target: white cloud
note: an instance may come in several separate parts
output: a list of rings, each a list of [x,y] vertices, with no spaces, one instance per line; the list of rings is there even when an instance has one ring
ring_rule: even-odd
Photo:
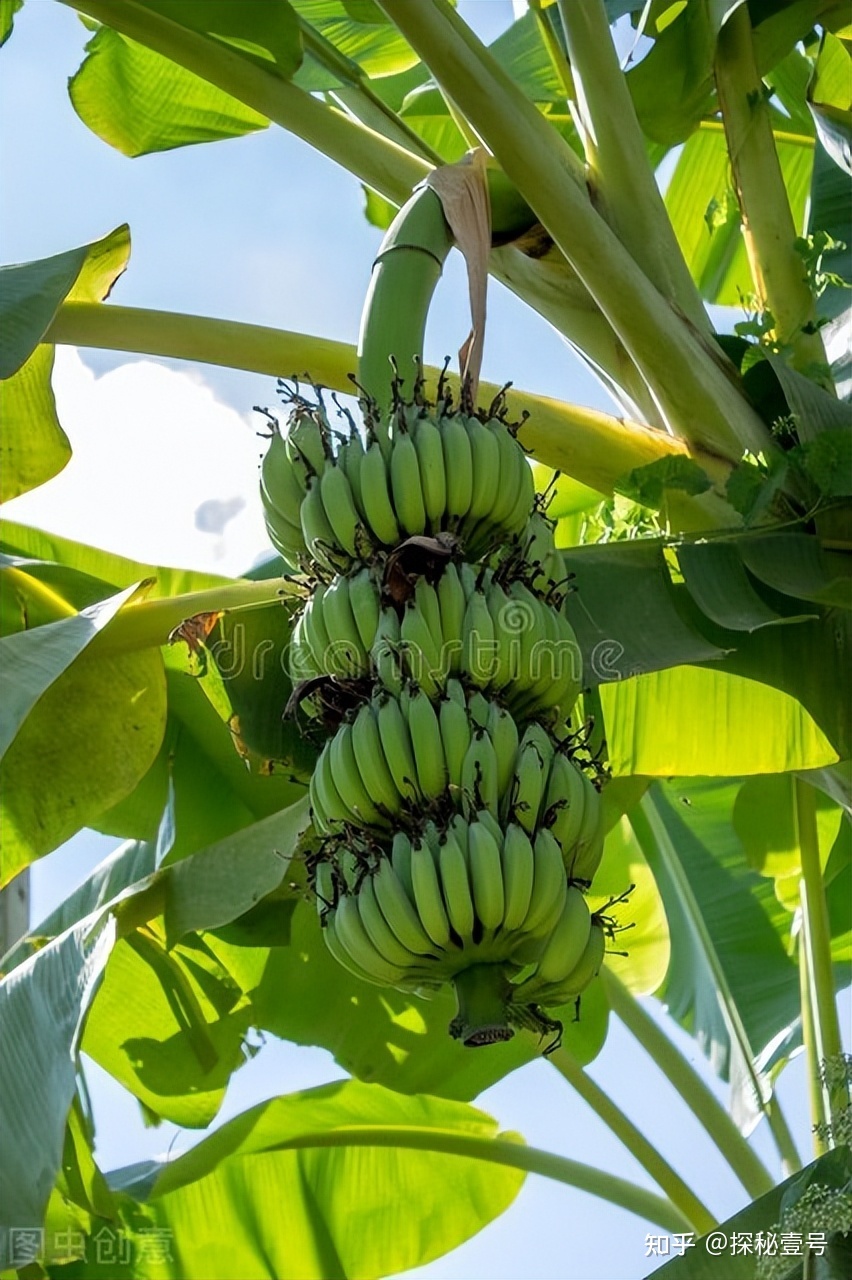
[[[177,372],[148,359],[130,361],[99,377],[88,369],[75,349],[59,347],[53,381],[59,416],[73,448],[73,457],[63,472],[45,485],[4,505],[4,517],[148,562],[234,574],[244,571],[259,554],[269,552],[258,493],[258,462],[264,446],[248,413],[244,416],[218,400],[197,370]]]

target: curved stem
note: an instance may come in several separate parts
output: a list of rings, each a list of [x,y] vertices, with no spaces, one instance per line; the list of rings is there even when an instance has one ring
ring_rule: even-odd
[[[831,933],[820,860],[814,789],[806,782],[797,778],[795,782],[795,810],[802,874],[800,885],[800,897],[803,920],[803,940],[806,951],[816,1056],[821,1063],[841,1055],[843,1051],[838,1018],[831,958]],[[849,1105],[848,1090],[841,1083],[833,1091],[827,1102],[830,1118],[833,1123],[841,1111]]]
[[[580,1065],[566,1049],[558,1048],[548,1056],[548,1060],[572,1086],[620,1140],[635,1158],[657,1183],[688,1221],[691,1228],[701,1235],[713,1229],[717,1221],[706,1207],[658,1151],[598,1085],[586,1073]]]
[[[423,342],[428,309],[446,258],[453,244],[453,237],[444,218],[439,198],[434,191],[424,188],[415,193],[393,221],[383,241],[376,259],[364,305],[358,347],[358,373],[360,386],[376,403],[382,417],[390,404],[393,372],[389,361],[393,357],[403,379],[407,382],[415,376],[414,360],[422,361]]]
[[[603,0],[558,0],[558,8],[570,55],[577,106],[584,125],[584,141],[590,183],[602,203],[604,215],[630,253],[664,297],[680,308],[699,332],[711,337],[712,328],[676,237],[646,153],[645,143],[627,83],[618,61]]]
[[[428,1151],[475,1159],[536,1173],[597,1196],[658,1224],[668,1231],[680,1232],[689,1228],[689,1223],[672,1203],[627,1181],[594,1168],[504,1137],[488,1138],[455,1130],[396,1125],[337,1126],[334,1130],[302,1134],[275,1146],[275,1150],[346,1147],[385,1147]],[[164,1187],[164,1191],[175,1189],[172,1177]],[[156,1186],[151,1199],[156,1198]]]
[[[756,292],[762,306],[773,314],[777,341],[792,344],[794,364],[801,368],[817,363],[825,364],[825,352],[819,331],[805,332],[815,319],[814,303],[801,257],[795,251],[796,232],[774,140],[768,102],[756,62],[749,8],[742,4],[733,11],[719,33],[715,66],[716,84],[734,180],[743,219],[743,232]]]
[[[756,1199],[773,1188],[774,1180],[718,1100],[684,1056],[644,1008],[612,971],[605,967],[602,971],[605,989],[612,1009],[651,1057],[705,1129],[752,1199]]]

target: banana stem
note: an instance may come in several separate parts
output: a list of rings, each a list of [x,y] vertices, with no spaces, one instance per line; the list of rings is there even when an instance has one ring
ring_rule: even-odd
[[[815,1020],[813,1014],[813,992],[808,962],[808,948],[805,941],[806,922],[803,915],[797,945],[803,1044],[806,1058],[808,1090],[812,1128],[814,1153],[817,1158],[828,1150],[825,1134],[828,1115],[825,1096],[820,1077],[820,1063],[816,1040]]]
[[[143,600],[126,605],[115,617],[91,642],[90,650],[109,655],[165,645],[173,631],[188,619],[198,615],[279,602],[297,593],[292,582],[285,579],[271,579],[258,582],[240,581],[204,590],[151,601]]]
[[[548,1060],[598,1115],[650,1175],[689,1222],[691,1228],[701,1236],[717,1226],[717,1220],[659,1152],[584,1070],[567,1050],[560,1048],[549,1054]]]
[[[376,258],[363,310],[358,347],[358,376],[360,386],[376,404],[381,422],[391,404],[392,358],[406,383],[416,375],[415,361],[422,360],[423,342],[428,309],[453,239],[436,193],[427,188],[417,191],[400,211],[388,230]]]
[[[795,782],[795,810],[802,871],[800,898],[803,921],[803,942],[806,950],[816,1055],[821,1063],[841,1055],[843,1050],[836,1004],[831,955],[831,934],[819,850],[814,789],[806,782],[797,778]],[[828,1110],[832,1124],[849,1104],[848,1088],[841,1082],[836,1085],[828,1099]]]
[[[756,61],[751,22],[747,6],[737,6],[719,32],[715,68],[717,89],[733,175],[743,220],[743,232],[754,284],[760,304],[771,312],[775,322],[775,335],[780,344],[792,344],[794,365],[803,369],[812,364],[825,364],[826,356],[820,332],[808,330],[815,320],[814,302],[801,257],[795,251],[796,232],[774,140],[769,105]]]
[[[583,136],[589,178],[603,214],[629,252],[664,297],[681,309],[698,331],[710,337],[713,330],[682,253],[647,157],[645,143],[627,83],[618,61],[603,0],[558,0],[558,8],[569,52],[577,106],[583,125]]]
[[[703,1126],[753,1200],[771,1190],[774,1185],[774,1179],[744,1138],[725,1109],[687,1060],[644,1008],[612,971],[605,967],[601,972],[611,1008],[647,1052]]]
[[[275,376],[308,370],[315,382],[341,392],[352,391],[349,374],[356,366],[356,349],[351,345],[313,336],[232,321],[109,304],[65,302],[45,334],[45,342],[149,354],[194,361]],[[690,449],[685,442],[648,427],[599,411],[514,389],[511,394],[513,412],[529,411],[531,417],[519,434],[520,442],[536,457],[604,494],[613,492],[614,484],[631,470],[664,457],[691,454],[721,486],[730,468],[718,459]],[[731,525],[732,514],[711,492],[696,499],[683,494],[676,510],[670,511],[674,527],[689,529]],[[487,404],[500,390],[495,383],[480,382],[480,401]],[[437,380],[439,370],[428,366],[423,370],[430,381]]]
[[[277,1150],[346,1147],[383,1147],[429,1151],[475,1159],[519,1169],[553,1179],[618,1205],[672,1232],[689,1230],[690,1222],[672,1202],[625,1180],[592,1167],[505,1137],[490,1138],[455,1130],[406,1126],[363,1125],[337,1127],[333,1130],[302,1134],[277,1146]],[[164,1194],[176,1184],[173,1175],[163,1187]]]
[[[457,1016],[451,1025],[451,1034],[467,1046],[476,1047],[510,1039],[513,1033],[507,1022],[507,1001],[509,986],[503,974],[503,966],[482,964],[472,966],[460,972],[453,980],[458,1006]]]

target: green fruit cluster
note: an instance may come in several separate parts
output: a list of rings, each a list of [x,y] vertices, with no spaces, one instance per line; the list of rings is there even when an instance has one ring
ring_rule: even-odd
[[[449,1030],[471,1046],[510,1038],[516,1025],[559,1030],[543,1010],[579,996],[603,963],[606,922],[590,913],[585,896],[603,853],[600,791],[578,760],[566,724],[581,687],[577,641],[562,609],[564,586],[551,525],[536,504],[531,471],[500,402],[486,415],[456,411],[447,395],[437,406],[403,401],[397,387],[390,421],[378,424],[372,407],[365,404],[366,440],[354,428],[342,437],[332,430],[323,408],[298,398],[285,428],[275,428],[262,468],[261,489],[271,538],[278,550],[311,574],[313,589],[293,631],[290,660],[305,712],[322,720],[329,733],[312,777],[310,798],[318,845],[308,862],[325,939],[336,960],[365,981],[428,994],[449,981],[455,986],[459,1011]]]
[[[524,455],[506,424],[498,402],[488,417],[456,411],[447,396],[436,411],[424,403],[397,402],[389,430],[371,432],[366,443],[355,428],[340,442],[322,407],[298,399],[285,427],[273,426],[271,442],[261,468],[261,494],[270,540],[285,558],[297,564],[308,557],[328,572],[347,572],[354,562],[369,559],[372,553],[392,549],[408,537],[447,532],[458,536],[474,561],[525,528],[534,499],[534,481]]]

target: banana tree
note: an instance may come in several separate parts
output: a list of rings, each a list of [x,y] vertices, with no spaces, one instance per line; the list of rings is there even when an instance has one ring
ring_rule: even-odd
[[[35,925],[2,961],[3,1269],[45,1274],[212,1275],[387,1275],[451,1250],[509,1206],[528,1171],[546,1175],[629,1209],[672,1236],[712,1238],[718,1218],[587,1072],[615,1014],[692,1110],[751,1202],[724,1232],[799,1235],[797,1255],[714,1259],[702,1240],[683,1264],[749,1275],[846,1274],[849,1226],[849,1080],[834,996],[849,981],[852,881],[849,763],[850,456],[848,242],[851,44],[845,14],[828,3],[534,3],[488,48],[446,0],[222,0],[56,0],[78,11],[92,35],[69,91],[76,114],[105,142],[131,157],[281,126],[343,166],[365,187],[367,216],[385,230],[357,343],[106,302],[128,259],[129,231],[3,272],[2,335],[4,501],[50,481],[71,456],[49,385],[56,343],[139,352],[284,376],[306,369],[315,385],[347,393],[355,376],[367,414],[380,421],[394,393],[389,358],[411,380],[432,292],[454,242],[467,256],[479,339],[485,270],[551,324],[592,369],[615,402],[612,415],[519,390],[508,395],[571,589],[561,610],[582,653],[584,747],[603,764],[603,854],[588,903],[603,914],[633,886],[617,917],[630,926],[580,1000],[553,1012],[561,1043],[534,1025],[473,1052],[447,1036],[451,995],[371,984],[340,966],[327,949],[306,864],[319,815],[311,779],[325,731],[280,714],[295,692],[287,663],[233,664],[234,652],[284,654],[311,588],[293,553],[235,580],[145,565],[5,520],[2,527],[2,885],[87,825],[126,841],[57,911]],[[96,1165],[80,1052],[102,1065],[155,1118],[202,1130],[213,1123],[252,1028],[328,1049],[353,1080],[265,1102],[219,1127],[179,1160],[102,1173]],[[543,1055],[640,1163],[656,1190],[523,1144],[470,1104],[488,1085]],[[805,1171],[775,1090],[780,1072],[804,1048],[816,1163]],[[647,1009],[653,994],[731,1087],[726,1110]],[[425,386],[488,408],[501,388],[424,369]],[[747,1138],[763,1120],[778,1152],[768,1168]],[[740,305],[734,333],[717,333],[706,307]],[[480,201],[477,235],[452,203],[460,187]],[[22,4],[0,6],[3,40]]]

